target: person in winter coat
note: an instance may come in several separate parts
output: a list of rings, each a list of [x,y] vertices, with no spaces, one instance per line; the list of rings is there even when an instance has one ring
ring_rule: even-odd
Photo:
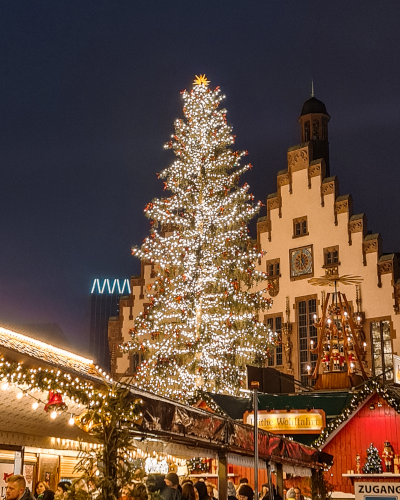
[[[53,490],[49,489],[47,489],[43,494],[42,500],[54,500],[55,494],[55,492]]]
[[[159,491],[161,496],[164,500],[181,500],[181,495],[179,490],[168,487],[165,481],[165,476],[162,474],[149,474],[146,482],[147,492],[152,493]]]
[[[38,498],[42,499],[43,497],[44,492],[48,489],[48,484],[43,481],[39,481],[36,485],[34,496],[38,499]]]
[[[238,492],[238,500],[253,500],[254,494],[254,492],[250,485],[246,484],[242,484],[239,489]]]
[[[211,500],[207,492],[207,488],[205,483],[204,482],[204,481],[199,480],[194,484],[194,488],[198,491],[199,496],[199,500]]]
[[[35,498],[30,491],[26,486],[26,482],[24,476],[20,475],[12,475],[7,479],[6,500],[35,500]]]
[[[236,490],[234,485],[232,481],[230,480],[228,480],[227,486],[228,500],[236,500]]]
[[[61,500],[65,499],[67,495],[70,488],[71,488],[72,484],[70,481],[62,481],[58,483],[57,488],[55,494],[55,500]]]

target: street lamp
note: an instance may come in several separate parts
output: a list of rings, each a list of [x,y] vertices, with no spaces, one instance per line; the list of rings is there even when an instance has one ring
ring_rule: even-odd
[[[253,391],[253,399],[254,421],[254,500],[258,500],[258,458],[259,454],[258,453],[258,395],[259,381],[251,381],[250,387]]]

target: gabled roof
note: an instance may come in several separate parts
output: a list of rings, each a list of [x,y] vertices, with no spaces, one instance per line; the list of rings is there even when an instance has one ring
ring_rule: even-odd
[[[400,413],[400,387],[392,386],[384,386],[374,379],[370,379],[357,391],[348,390],[342,391],[318,391],[289,394],[259,394],[259,410],[269,410],[314,409],[321,409],[325,411],[327,425],[320,435],[315,434],[293,435],[297,441],[308,445],[312,444],[319,447],[325,444],[331,434],[357,413],[366,399],[376,392],[385,399],[390,406]],[[210,396],[226,415],[234,419],[242,419],[245,412],[252,408],[249,399],[230,396],[210,394]]]
[[[58,323],[41,323],[19,324],[8,324],[2,323],[1,326],[7,329],[35,339],[67,351],[71,350],[71,346],[67,338]]]
[[[351,401],[353,394],[349,391],[316,391],[290,394],[259,394],[258,398],[260,410],[276,410],[316,408],[325,410],[328,421],[336,418]],[[251,404],[248,398],[238,398],[231,396],[216,394],[209,394],[212,398],[223,411],[229,416],[234,419],[242,419],[244,412],[248,410]]]
[[[92,377],[100,378],[92,360],[58,347],[53,346],[45,342],[1,326],[0,327],[0,348],[2,347],[13,351],[16,353],[25,355],[55,366],[76,372],[82,375],[88,375]]]

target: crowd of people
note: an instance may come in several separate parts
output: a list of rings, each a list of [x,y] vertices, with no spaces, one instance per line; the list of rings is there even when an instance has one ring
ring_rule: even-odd
[[[176,473],[171,472],[166,475],[158,474],[150,474],[144,482],[139,482],[126,485],[121,488],[120,500],[218,500],[218,492],[214,484],[203,479],[194,480],[187,478],[180,480]],[[81,479],[74,482],[64,481],[59,482],[55,492],[50,489],[46,482],[38,481],[33,495],[27,487],[25,479],[22,475],[12,475],[7,480],[6,500],[72,500],[77,496],[73,494],[78,491],[85,494],[79,498],[85,498],[89,500],[96,500],[99,492],[93,481],[87,482]],[[228,500],[254,500],[254,492],[247,479],[243,477],[236,488],[232,480],[228,479]],[[259,496],[259,500],[283,500],[277,492],[273,485],[271,493],[268,484],[263,484]],[[286,495],[286,500],[304,500],[299,488],[291,488]]]

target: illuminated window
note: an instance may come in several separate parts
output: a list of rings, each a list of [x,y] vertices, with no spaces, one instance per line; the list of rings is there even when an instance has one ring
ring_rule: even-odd
[[[265,323],[269,329],[273,332],[277,334],[275,340],[275,346],[273,352],[268,356],[267,363],[268,366],[279,366],[283,364],[282,349],[282,316],[276,316],[274,317],[269,317],[265,319]]]
[[[371,321],[370,325],[371,331],[373,364],[374,370],[374,375],[377,376],[382,375],[384,381],[391,380],[393,379],[393,356],[390,325],[389,320],[384,320],[382,321]]]
[[[301,383],[306,386],[309,385],[307,366],[311,366],[311,372],[314,370],[318,356],[310,352],[311,341],[313,341],[315,347],[317,344],[317,330],[314,324],[314,319],[313,317],[316,312],[316,298],[310,298],[297,301],[297,309],[299,348],[300,360],[300,375]]]

